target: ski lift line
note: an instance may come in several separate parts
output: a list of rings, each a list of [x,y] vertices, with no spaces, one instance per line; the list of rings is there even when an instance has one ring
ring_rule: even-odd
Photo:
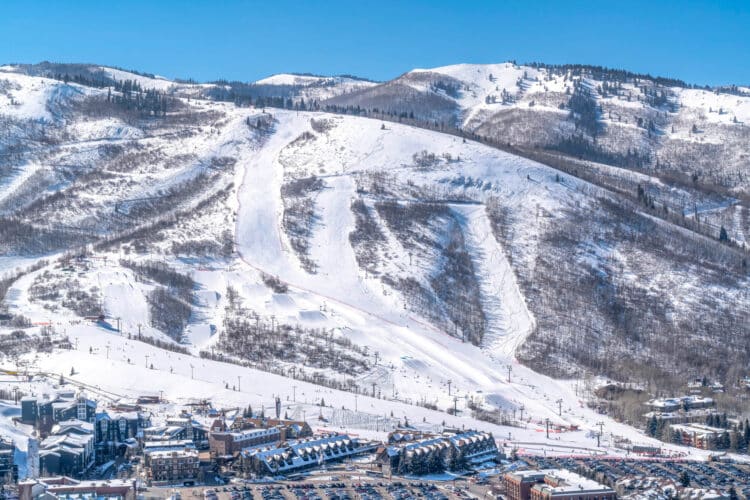
[[[113,401],[115,401],[127,397],[125,396],[111,391],[105,390],[93,385],[76,380],[70,377],[64,376],[64,379],[75,385],[85,389],[89,391],[97,393]],[[32,375],[41,376],[53,380],[57,380],[62,375],[48,372],[40,371],[33,372],[28,370],[27,374]]]

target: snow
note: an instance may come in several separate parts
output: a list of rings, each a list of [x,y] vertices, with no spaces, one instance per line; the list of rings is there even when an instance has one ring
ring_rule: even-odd
[[[529,106],[527,102],[507,105],[501,104],[500,97],[504,91],[513,96],[517,96],[522,93],[529,94],[542,93],[551,91],[562,92],[570,85],[559,78],[551,80],[543,80],[547,70],[515,65],[514,63],[507,62],[498,64],[460,64],[428,69],[417,69],[408,73],[403,80],[418,90],[427,90],[422,84],[410,83],[410,75],[444,75],[463,83],[463,87],[459,92],[459,96],[456,100],[462,111],[462,118],[463,126],[470,124],[477,116],[487,113],[496,112],[500,107],[515,106]],[[486,103],[485,97],[492,96],[497,97],[497,102]],[[559,109],[549,108],[550,112],[559,112]],[[523,87],[519,87],[519,82],[523,82]]]
[[[286,85],[301,86],[317,84],[327,81],[327,77],[322,77],[310,75],[284,74],[277,74],[255,81],[255,84],[260,85]]]
[[[556,380],[539,374],[516,362],[513,354],[535,325],[500,243],[494,237],[483,205],[491,195],[527,210],[529,231],[521,240],[533,246],[534,209],[551,211],[584,199],[575,189],[579,181],[555,182],[555,172],[541,165],[456,137],[390,123],[383,131],[378,120],[274,110],[275,133],[260,140],[244,122],[259,117],[259,110],[216,105],[227,115],[221,127],[208,127],[183,140],[148,135],[110,119],[75,124],[86,148],[136,139],[169,152],[191,153],[194,159],[170,170],[159,165],[143,165],[147,173],[133,173],[133,184],[118,193],[120,197],[136,197],[162,190],[206,170],[202,160],[221,155],[238,159],[234,177],[236,193],[224,207],[234,215],[237,258],[196,261],[176,259],[169,263],[192,273],[197,286],[193,317],[184,336],[193,355],[173,353],[127,338],[141,329],[145,334],[167,341],[167,337],[150,326],[145,296],[152,286],[135,280],[132,272],[119,265],[120,251],[100,252],[80,279],[85,289],[96,285],[103,294],[103,307],[110,318],[121,318],[121,331],[85,322],[63,307],[53,312],[30,300],[28,288],[45,268],[15,281],[5,301],[11,311],[29,316],[35,322],[49,322],[75,342],[77,349],[25,355],[22,360],[44,381],[7,381],[33,391],[75,368],[72,381],[105,400],[132,397],[144,392],[163,391],[173,409],[193,398],[210,398],[220,407],[273,405],[274,396],[281,396],[285,412],[306,417],[316,429],[326,424],[316,421],[321,397],[332,407],[323,409],[331,427],[382,438],[379,422],[389,414],[429,429],[445,424],[491,431],[501,441],[507,437],[538,453],[590,450],[596,445],[589,433],[601,419],[607,431],[640,443],[657,443],[634,429],[581,406],[575,392],[575,381]],[[347,236],[355,228],[350,203],[356,196],[356,175],[365,172],[380,172],[417,186],[444,186],[449,195],[471,194],[478,204],[449,204],[459,217],[480,282],[481,301],[488,312],[489,329],[483,345],[474,346],[449,335],[404,305],[403,297],[360,269]],[[253,369],[202,359],[194,355],[215,343],[212,327],[220,328],[227,285],[237,289],[248,308],[292,323],[333,329],[380,356],[377,365],[355,380],[368,394],[374,382],[383,399],[334,390]],[[312,231],[310,256],[319,270],[310,275],[300,264],[281,225],[283,206],[279,193],[286,179],[318,175],[326,185],[314,198],[316,221]],[[483,108],[485,95],[499,86],[514,86],[524,70],[509,64],[490,66],[459,65],[431,70],[475,85],[462,99]],[[44,117],[60,83],[3,72],[0,77],[20,82],[22,90],[12,91],[22,105],[10,111],[24,117]],[[473,419],[467,407],[468,398],[508,412],[524,407],[525,421],[518,427],[503,427]],[[425,150],[458,159],[453,164],[443,161],[431,171],[414,169],[412,154]],[[386,270],[408,271],[403,250],[392,237],[386,243],[392,258],[382,264]],[[310,119],[333,119],[333,128],[302,144],[293,142],[304,132],[311,132]],[[274,293],[260,280],[260,271],[277,277],[290,286],[288,293]],[[542,434],[545,418],[558,425],[580,427],[579,431],[561,432],[548,441]],[[203,230],[232,224],[219,212],[205,215]],[[8,423],[16,408],[0,413],[0,432],[21,437]],[[167,80],[141,77],[143,87],[168,89],[173,84]],[[457,416],[415,405],[424,400],[443,410],[458,405]],[[4,270],[24,264],[25,260],[2,256],[0,264]],[[292,75],[277,75],[258,83],[285,84]],[[132,74],[104,68],[118,79],[132,79]],[[7,186],[11,189],[24,178],[12,178]],[[355,408],[360,411],[343,414],[337,408]],[[20,175],[31,175],[35,166],[27,166]],[[241,376],[242,391],[231,389]],[[560,416],[556,400],[566,401]],[[622,454],[607,444],[607,453]],[[414,268],[413,273],[426,273],[430,269]],[[665,445],[667,449],[684,452],[683,448]],[[295,402],[291,387],[297,386]],[[90,198],[101,201],[99,192]]]
[[[18,119],[45,120],[51,120],[55,117],[52,112],[56,106],[68,99],[88,91],[76,85],[70,85],[54,80],[36,77],[32,77],[21,74],[0,70],[0,88],[5,82],[9,87],[4,92],[0,92],[0,116],[4,115]]]
[[[493,235],[489,220],[483,207],[469,207],[464,209],[466,220],[466,233],[469,237],[469,244],[473,255],[477,256],[478,274],[481,278],[482,291],[486,299],[486,310],[489,317],[489,324],[484,342],[490,352],[499,354],[507,359],[512,357],[534,327],[534,319],[527,307],[512,270],[503,250]]]
[[[319,221],[316,225],[312,255],[320,270],[314,275],[305,272],[291,251],[280,228],[281,206],[277,193],[281,186],[284,171],[279,159],[286,146],[308,128],[310,114],[277,112],[277,132],[249,162],[238,194],[240,203],[237,222],[238,248],[243,260],[252,267],[280,277],[292,287],[291,296],[315,294],[331,322],[344,329],[355,343],[363,343],[380,353],[383,366],[382,374],[367,378],[380,386],[391,385],[403,400],[416,401],[424,397],[436,399],[440,408],[453,403],[447,393],[447,380],[452,379],[453,394],[477,396],[517,408],[522,404],[538,423],[544,418],[567,425],[574,424],[590,430],[600,415],[583,408],[568,408],[562,418],[558,416],[554,402],[559,396],[568,402],[576,401],[571,382],[557,381],[537,374],[515,362],[511,353],[534,323],[524,304],[514,280],[509,276],[497,244],[487,237],[489,230],[482,208],[465,209],[473,246],[480,248],[485,270],[491,269],[485,288],[498,290],[504,306],[495,319],[499,334],[490,340],[488,349],[475,347],[448,336],[408,312],[399,312],[398,304],[371,287],[358,270],[346,238],[353,226],[352,216],[346,208],[354,194],[352,181],[344,174],[385,165],[400,170],[412,152],[421,150],[420,140],[429,140],[432,150],[455,147],[453,139],[394,125],[387,131],[380,132],[377,122],[343,116],[328,136],[309,142],[317,153],[306,150],[298,153],[304,159],[295,165],[326,165],[326,187],[314,200]],[[524,197],[550,186],[529,188],[526,171],[536,177],[553,177],[536,165],[471,143],[462,153],[468,172],[493,172],[505,181],[492,183],[511,196]],[[627,426],[608,421],[614,432],[641,442],[654,442]],[[582,432],[560,437],[562,442],[586,443]],[[284,158],[287,169],[295,157],[287,152]],[[511,383],[507,382],[507,365],[512,367]],[[533,436],[541,429],[537,427],[526,435]]]
[[[113,68],[101,66],[98,68],[111,78],[117,81],[121,81],[130,80],[136,82],[144,89],[152,89],[165,92],[175,86],[175,82],[169,80],[165,78],[157,76],[153,78],[146,76],[138,75],[134,73]]]

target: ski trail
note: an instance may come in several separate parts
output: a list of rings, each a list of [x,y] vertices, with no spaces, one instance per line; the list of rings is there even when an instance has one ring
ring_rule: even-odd
[[[534,327],[534,319],[527,307],[523,296],[517,284],[514,273],[500,245],[494,236],[489,220],[483,207],[465,207],[458,206],[454,207],[465,216],[464,229],[467,245],[474,258],[487,321],[487,326],[482,346],[493,355],[501,355],[507,358],[514,358],[516,349],[522,344]]]
[[[333,188],[320,194],[318,204],[329,208],[320,209],[324,233],[316,235],[316,257],[322,260],[318,274],[311,275],[302,270],[296,258],[284,245],[280,217],[282,208],[279,193],[284,171],[277,158],[282,149],[309,127],[306,117],[296,118],[292,114],[278,113],[277,131],[261,149],[246,159],[243,178],[238,193],[238,213],[236,233],[237,247],[242,260],[254,269],[275,275],[292,287],[336,303],[375,319],[389,327],[380,329],[383,333],[383,341],[402,346],[404,354],[422,360],[440,374],[466,380],[469,384],[490,387],[501,383],[502,378],[489,363],[478,362],[476,348],[467,346],[420,320],[394,312],[391,308],[365,291],[356,274],[358,268],[348,241],[348,232],[353,223],[348,204],[354,185],[351,179],[343,176],[333,180]],[[325,258],[321,258],[320,251],[332,252]]]

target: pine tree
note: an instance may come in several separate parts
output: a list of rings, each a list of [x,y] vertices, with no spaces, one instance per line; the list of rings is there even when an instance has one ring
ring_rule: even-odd
[[[681,474],[680,475],[680,484],[684,487],[688,487],[690,484],[690,479],[689,475],[687,471],[683,470]]]

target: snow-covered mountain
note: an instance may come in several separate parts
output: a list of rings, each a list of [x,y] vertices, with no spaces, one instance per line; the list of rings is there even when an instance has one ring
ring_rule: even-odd
[[[357,106],[433,122],[438,128],[454,127],[499,143],[520,148],[541,148],[614,165],[646,171],[664,177],[720,187],[733,193],[747,194],[749,187],[745,173],[749,160],[745,147],[750,137],[750,95],[743,87],[697,88],[680,81],[603,68],[571,65],[554,66],[505,64],[487,65],[463,64],[409,72],[389,82],[331,99],[328,103],[342,108]]]
[[[747,364],[749,304],[745,235],[750,233],[743,186],[746,163],[740,143],[750,97],[669,85],[659,80],[617,83],[555,69],[504,64],[415,70],[383,85],[352,78],[278,75],[250,84],[180,82],[94,65],[0,66],[0,296],[5,323],[0,329],[0,347],[9,365],[14,358],[46,373],[76,373],[79,380],[115,394],[132,394],[152,386],[156,369],[161,389],[174,398],[213,396],[233,406],[255,398],[270,406],[274,397],[300,387],[288,411],[304,411],[303,405],[355,406],[373,417],[346,420],[348,426],[373,432],[384,412],[434,425],[470,425],[531,442],[545,419],[583,429],[563,436],[562,446],[583,446],[600,415],[576,403],[584,383],[599,375],[671,389],[693,374],[736,379]],[[652,157],[676,140],[703,146],[718,138],[742,181],[723,189],[708,183],[699,162],[683,169],[699,176],[689,182],[651,164],[629,165],[570,156],[556,141],[579,137],[604,145],[613,156],[637,138]],[[675,124],[695,120],[700,133],[641,129],[629,122],[647,112]],[[47,336],[67,337],[77,350],[38,354],[33,347]],[[594,100],[595,128],[569,109],[575,95]],[[610,431],[646,443],[650,439],[608,418]],[[530,421],[525,429],[505,427],[522,407]],[[722,113],[701,115],[697,110],[717,105]],[[647,103],[666,88],[666,103]],[[627,121],[607,118],[612,116],[631,108]],[[567,401],[561,415],[556,400]]]

